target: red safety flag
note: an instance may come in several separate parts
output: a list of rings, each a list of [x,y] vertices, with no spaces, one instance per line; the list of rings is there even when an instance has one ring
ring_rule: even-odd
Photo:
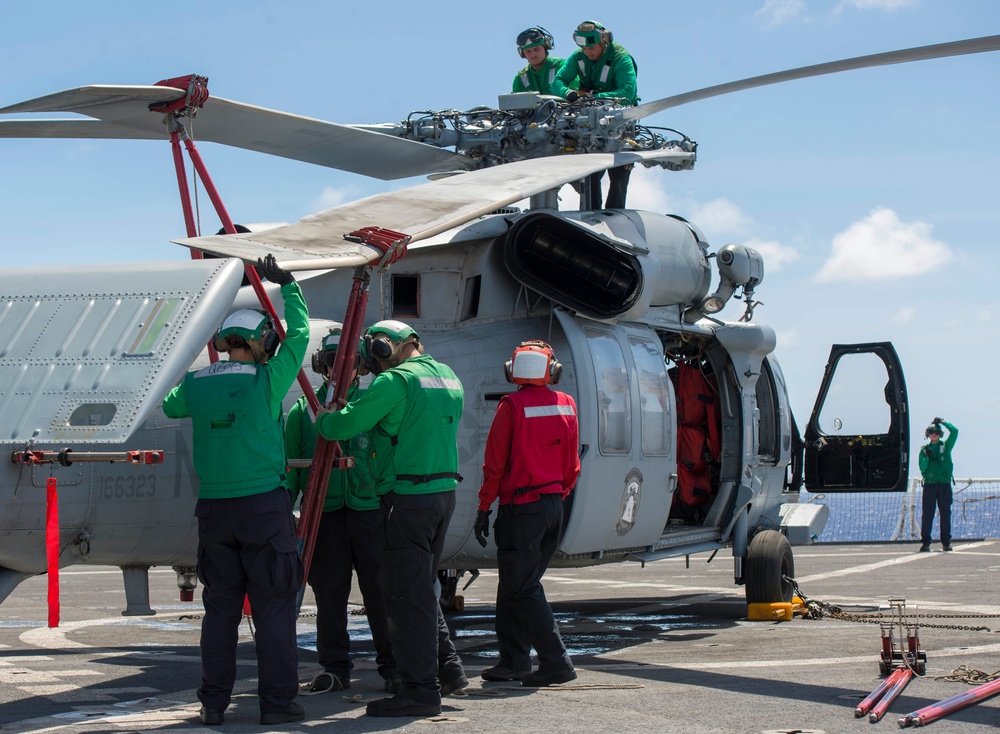
[[[48,628],[58,627],[60,615],[59,588],[59,530],[57,484],[57,478],[51,477],[47,479],[46,525],[46,548],[48,579]]]

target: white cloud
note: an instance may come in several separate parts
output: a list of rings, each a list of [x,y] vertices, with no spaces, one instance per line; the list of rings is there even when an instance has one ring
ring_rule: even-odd
[[[705,232],[709,239],[741,236],[753,222],[732,202],[725,198],[718,198],[703,204],[690,203],[691,220]]]
[[[660,213],[675,212],[677,208],[677,203],[666,190],[664,171],[658,167],[650,169],[640,166],[635,166],[630,177],[627,196],[627,206],[632,209],[646,210]],[[606,190],[606,180],[603,184]]]
[[[358,198],[360,195],[360,189],[352,185],[342,187],[326,187],[314,201],[311,207],[311,211],[320,211],[328,209]]]
[[[742,244],[757,251],[763,256],[765,273],[778,271],[786,264],[798,259],[800,253],[793,248],[781,244],[775,241],[767,241],[751,238]]]
[[[949,262],[955,256],[947,245],[932,238],[932,225],[921,222],[905,223],[900,221],[896,213],[888,208],[877,208],[861,221],[855,223],[834,238],[830,256],[815,277],[820,281],[843,279],[851,281],[886,279],[913,276],[928,272]]]
[[[906,325],[912,322],[917,313],[916,307],[905,306],[900,308],[897,312],[890,317],[889,323],[896,325]]]
[[[763,18],[768,25],[780,25],[790,21],[801,15],[805,10],[805,4],[804,0],[766,0],[763,6],[756,11],[757,16]]]

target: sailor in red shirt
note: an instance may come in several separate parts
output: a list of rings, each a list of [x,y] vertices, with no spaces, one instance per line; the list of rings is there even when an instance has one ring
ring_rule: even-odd
[[[519,386],[517,392],[502,397],[487,438],[475,533],[477,539],[485,548],[491,504],[499,498],[498,516],[494,524],[499,573],[495,624],[499,647],[499,663],[482,671],[484,680],[501,681],[521,680],[525,686],[545,686],[577,678],[540,581],[556,549],[561,532],[564,499],[574,488],[580,471],[578,419],[574,398],[547,386],[558,382],[562,369],[550,345],[541,341],[525,341],[517,348],[505,368],[508,381]],[[531,673],[531,647],[535,648],[539,662],[537,672]]]

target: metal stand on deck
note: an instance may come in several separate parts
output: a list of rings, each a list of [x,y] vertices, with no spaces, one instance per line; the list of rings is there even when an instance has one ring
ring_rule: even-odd
[[[919,648],[918,624],[906,618],[905,598],[889,598],[892,621],[881,624],[882,644],[881,658],[879,664],[880,672],[883,676],[887,675],[897,667],[904,666],[919,675],[925,675],[926,653]]]

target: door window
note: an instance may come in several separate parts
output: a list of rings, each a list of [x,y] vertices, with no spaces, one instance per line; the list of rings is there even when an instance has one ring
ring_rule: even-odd
[[[607,454],[629,453],[631,446],[631,418],[628,375],[624,354],[615,336],[611,333],[590,329],[585,330],[593,361],[597,388],[599,423],[599,447],[601,452]]]
[[[671,443],[669,415],[670,406],[669,384],[662,352],[659,343],[638,337],[629,337],[629,343],[639,387],[640,422],[643,454],[649,456],[654,455],[661,456],[667,454]]]

